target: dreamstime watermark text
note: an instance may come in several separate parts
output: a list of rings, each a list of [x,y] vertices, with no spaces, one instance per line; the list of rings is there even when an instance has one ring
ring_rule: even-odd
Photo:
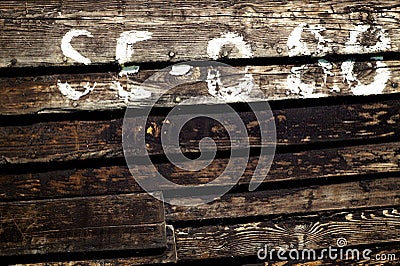
[[[295,249],[273,248],[272,245],[265,244],[264,247],[260,247],[257,251],[257,255],[258,259],[265,261],[267,260],[271,261],[278,260],[284,261],[293,260],[321,260],[325,259],[332,260],[353,260],[358,261],[362,260],[373,261],[393,261],[397,260],[396,254],[391,253],[387,253],[371,254],[374,252],[370,249],[364,249],[350,248],[346,247],[347,245],[347,240],[344,238],[338,238],[336,242],[337,246],[330,246],[326,248],[318,250],[312,249]]]

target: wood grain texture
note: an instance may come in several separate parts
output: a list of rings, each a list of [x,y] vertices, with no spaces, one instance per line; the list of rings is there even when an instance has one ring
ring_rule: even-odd
[[[165,251],[161,254],[150,255],[133,257],[117,258],[112,259],[84,260],[61,261],[59,262],[34,263],[28,264],[16,264],[16,266],[66,266],[79,265],[96,266],[129,265],[145,265],[167,263],[177,263],[176,245],[175,241],[174,228],[170,225],[166,225],[166,231],[167,247]]]
[[[306,216],[298,216],[282,217],[265,221],[241,224],[219,225],[180,228],[176,230],[178,258],[183,259],[199,259],[248,256],[256,256],[258,250],[266,244],[276,248],[282,248],[287,250],[293,248],[300,250],[305,249],[321,249],[329,246],[336,247],[338,238],[345,238],[349,247],[360,245],[373,245],[379,243],[380,245],[393,241],[399,241],[400,217],[397,208],[391,209],[381,209],[349,212],[344,211],[328,214],[318,214]]]
[[[0,209],[1,217],[1,256],[37,254],[94,251],[133,249],[165,248],[165,232],[164,211],[162,203],[147,194],[131,194],[129,195],[101,196],[97,197],[71,198],[1,203]]]
[[[400,204],[400,186],[399,177],[397,177],[374,180],[365,179],[361,181],[327,185],[281,189],[276,189],[260,191],[226,194],[220,198],[208,204],[190,207],[179,206],[179,199],[174,199],[171,205],[166,205],[166,219],[171,222],[176,221],[201,221],[209,219],[233,218],[248,218],[257,216],[278,215],[293,215],[297,213],[302,213],[335,210],[345,210],[358,208],[391,206]]]
[[[129,107],[139,107],[148,106],[157,99],[155,107],[174,107],[179,104],[198,103],[215,103],[215,97],[210,94],[205,82],[189,83],[192,78],[172,76],[168,73],[160,77],[156,74],[157,70],[140,70],[138,74],[120,77],[115,73],[66,74],[30,76],[26,77],[0,77],[1,96],[0,101],[0,115],[19,115],[24,114],[47,113],[74,112],[80,110],[107,110],[124,109],[129,103]],[[314,86],[314,92],[310,94],[304,94],[300,91],[296,94],[294,86],[287,83],[293,67],[298,67],[302,65],[294,65],[248,66],[248,72],[252,75],[255,86],[261,90],[265,95],[258,100],[279,100],[354,95],[352,91],[353,87],[343,80],[343,76],[340,72],[342,62],[334,62],[331,72],[335,76],[330,76],[324,73],[318,63],[308,63],[308,69],[302,71],[301,78],[304,83]],[[126,102],[126,97],[121,97],[116,88],[112,86],[113,82],[119,82],[125,91],[130,92],[135,86],[139,86],[147,79],[153,75],[162,84],[168,85],[182,80],[188,83],[173,89],[161,91],[157,87],[141,85],[152,94],[150,98]],[[376,71],[379,68],[374,61],[357,62],[354,68],[354,76],[363,84],[371,84],[377,76]],[[381,94],[400,93],[399,81],[399,61],[383,61],[391,73],[391,78],[382,86]],[[67,83],[74,89],[82,92],[87,84],[91,86],[96,85],[93,91],[77,100],[69,99],[61,93],[58,82]],[[246,73],[244,67],[237,67],[237,73]],[[239,99],[231,100],[227,98],[223,100],[227,102],[242,101]],[[207,73],[202,73],[201,79],[206,80]]]
[[[78,0],[0,1],[0,121],[0,166],[0,256],[43,257],[56,254],[65,255],[64,259],[40,263],[34,265],[132,265],[185,262],[236,257],[255,258],[258,250],[267,243],[275,248],[320,249],[337,245],[338,238],[345,238],[349,247],[377,247],[372,254],[399,253],[400,234],[400,102],[399,97],[400,5],[398,0],[367,1],[299,1],[250,0],[245,2],[225,0],[215,2],[192,0],[157,1],[137,0],[100,0],[93,2]],[[146,148],[160,173],[173,182],[184,185],[205,184],[220,175],[227,165],[231,142],[226,130],[220,123],[202,118],[194,119],[183,128],[179,138],[182,151],[194,156],[199,154],[199,141],[205,137],[212,137],[221,152],[209,166],[197,172],[185,171],[167,162],[161,143],[161,135],[171,122],[165,120],[165,113],[182,102],[199,108],[216,103],[205,82],[194,82],[191,78],[208,76],[194,68],[182,75],[161,75],[158,68],[177,61],[223,59],[237,66],[238,76],[227,75],[236,82],[245,72],[264,93],[253,101],[269,100],[278,106],[274,112],[277,134],[278,150],[270,171],[258,191],[246,191],[259,159],[256,149],[270,144],[260,135],[260,121],[242,105],[236,104],[249,136],[252,152],[236,190],[206,205],[187,207],[166,205],[143,192],[123,161],[122,136],[122,113],[128,105],[141,110],[161,95],[147,124],[132,128],[131,132],[146,133]],[[146,32],[146,41],[126,40],[119,51],[126,54],[126,62],[140,66],[139,73],[123,76],[111,71],[124,65],[118,56],[118,40],[135,31]],[[153,74],[166,87],[181,79],[188,83],[174,88],[162,95],[159,88],[150,86],[145,88],[151,96],[133,99],[133,90]],[[73,37],[70,43],[92,66],[85,67],[65,51],[62,40],[70,30],[80,30],[83,35]],[[95,88],[78,99],[66,95],[67,84],[80,95],[89,86]],[[303,262],[312,265],[355,263],[323,260]],[[140,178],[151,178],[155,173],[143,171]],[[218,185],[232,185],[230,180],[220,179]],[[217,41],[222,38],[229,41],[219,47]],[[66,118],[48,113],[69,113]],[[328,98],[314,101],[302,101],[306,98]],[[78,253],[82,256],[75,259],[68,255]],[[222,103],[239,101],[223,98]],[[238,165],[228,176],[238,172]],[[372,95],[366,99],[355,95]],[[157,191],[171,188],[158,186]],[[87,260],[85,255],[96,254]],[[281,265],[295,263],[282,261]]]
[[[295,27],[302,23],[307,23],[313,26],[319,25],[327,29],[322,36],[333,41],[321,44],[328,47],[327,53],[347,54],[346,44],[349,38],[349,30],[354,30],[356,24],[373,25],[372,30],[361,36],[360,43],[366,47],[372,47],[379,39],[377,32],[379,26],[383,27],[391,39],[390,47],[383,50],[398,51],[400,34],[397,24],[399,20],[397,1],[391,0],[366,2],[360,1],[342,2],[337,0],[324,3],[317,1],[283,1],[278,4],[273,1],[253,1],[245,3],[226,1],[197,3],[199,1],[176,1],[166,4],[158,1],[150,3],[146,1],[101,1],[94,3],[83,1],[33,1],[29,3],[17,1],[2,1],[0,8],[0,16],[2,25],[0,65],[4,67],[11,66],[66,65],[75,63],[65,58],[60,48],[61,39],[72,28],[92,31],[93,38],[79,37],[73,40],[74,47],[95,63],[109,63],[115,61],[116,40],[123,31],[136,30],[153,32],[151,40],[134,44],[135,53],[131,60],[135,62],[164,61],[178,61],[192,59],[208,59],[207,46],[209,40],[220,37],[223,33],[234,32],[241,36],[250,47],[255,57],[279,57],[288,55],[287,38]],[[244,57],[231,44],[226,46],[220,56],[232,58]],[[303,39],[311,50],[317,47],[317,39],[309,32],[302,35]]]
[[[99,158],[122,157],[122,119],[112,119],[114,120],[86,121],[69,121],[36,123],[31,125],[0,127],[0,164],[10,164],[34,162],[43,162],[66,161],[91,158]],[[370,140],[388,137],[394,138],[400,134],[399,124],[400,108],[399,100],[389,100],[368,104],[356,104],[290,108],[273,111],[275,120],[278,147],[285,146],[338,141],[363,140]],[[190,120],[182,129],[179,136],[181,151],[186,152],[199,152],[198,142],[203,138],[208,137],[213,138],[219,150],[229,150],[231,146],[227,131],[221,124],[208,118],[201,117]],[[146,134],[146,148],[149,155],[163,154],[161,143],[161,129],[164,124],[167,129],[173,125],[165,121],[165,116],[148,117],[147,126],[140,125],[129,127],[132,140],[136,140],[136,134]],[[270,121],[257,121],[252,112],[238,112],[248,131],[250,145],[254,147],[268,144],[268,140],[261,140],[259,128],[259,123],[270,123]],[[144,155],[143,147],[137,146],[137,155]],[[204,145],[205,151],[214,148],[209,145]],[[235,131],[235,125],[229,123],[231,130]]]
[[[350,178],[358,175],[400,172],[400,166],[398,162],[400,157],[399,150],[400,143],[396,142],[348,147],[304,151],[302,152],[276,154],[269,172],[263,183],[270,183],[272,187],[276,183],[315,179],[326,179],[333,180],[344,175]],[[39,198],[46,198],[93,195],[140,192],[142,191],[129,171],[127,166],[109,166],[87,167],[82,168],[54,170],[41,169],[36,172],[29,168],[29,173],[0,174],[0,196],[2,200],[13,200]],[[206,184],[222,173],[229,161],[229,158],[218,158],[213,160],[210,166],[196,172],[185,171],[169,163],[159,163],[154,165],[164,177],[177,184],[185,185]],[[251,179],[258,161],[258,156],[251,156],[246,169],[238,184],[247,185]],[[219,177],[220,185],[228,185],[232,182]],[[161,187],[158,189],[172,189],[168,187]],[[147,176],[144,171],[141,176]]]

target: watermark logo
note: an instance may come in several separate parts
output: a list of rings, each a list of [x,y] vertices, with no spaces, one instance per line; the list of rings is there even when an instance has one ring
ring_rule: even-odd
[[[338,238],[336,242],[337,246],[339,247],[343,247],[347,246],[347,240],[344,238]]]
[[[310,249],[306,248],[302,249],[293,249],[275,248],[271,245],[266,244],[262,247],[257,250],[257,255],[258,259],[265,261],[266,260],[272,261],[277,260],[285,261],[290,260],[298,261],[299,260],[322,260],[326,259],[331,260],[353,260],[357,261],[362,260],[386,261],[387,260],[392,261],[396,260],[396,254],[372,254],[372,249],[363,249],[351,248],[347,247],[348,244],[347,239],[341,237],[336,240],[336,247],[332,246],[328,246],[327,248],[317,250],[315,249]]]
[[[208,203],[220,197],[230,190],[239,181],[245,170],[249,159],[250,147],[248,129],[239,115],[228,103],[233,102],[241,102],[247,104],[256,117],[261,137],[261,147],[257,165],[249,185],[249,191],[255,190],[262,182],[270,169],[274,155],[276,144],[276,132],[274,118],[268,102],[247,68],[243,71],[223,63],[212,61],[192,61],[171,66],[158,71],[144,81],[141,85],[131,89],[134,93],[129,98],[129,103],[125,114],[122,131],[124,156],[130,171],[139,185],[147,192],[162,191],[163,197],[155,195],[159,200],[175,205],[190,206]],[[220,123],[228,133],[230,142],[230,153],[229,162],[221,174],[208,183],[199,185],[180,185],[169,180],[160,173],[152,162],[146,141],[147,130],[146,125],[151,109],[166,95],[171,96],[179,85],[203,81],[207,88],[206,96],[185,99],[175,98],[176,105],[168,113],[162,123],[160,139],[163,153],[173,165],[187,171],[199,171],[208,166],[214,160],[217,150],[217,145],[210,137],[204,137],[199,143],[200,157],[192,160],[185,156],[180,147],[179,138],[183,128],[190,120],[201,117],[214,120]],[[138,102],[143,103],[144,108],[138,108]],[[139,94],[147,97],[134,97]]]

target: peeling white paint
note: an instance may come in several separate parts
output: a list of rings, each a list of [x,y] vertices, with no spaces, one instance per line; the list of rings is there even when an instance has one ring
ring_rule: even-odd
[[[71,42],[73,38],[79,36],[83,35],[89,37],[93,37],[93,36],[90,31],[84,30],[80,30],[72,29],[63,36],[61,43],[61,49],[64,55],[80,63],[86,64],[91,64],[91,60],[90,59],[83,56],[77,51],[73,48],[70,42]]]
[[[222,34],[222,37],[213,39],[208,42],[207,51],[208,56],[213,59],[216,60],[220,57],[220,52],[223,46],[226,45],[230,44],[235,46],[239,51],[239,56],[242,58],[252,58],[253,56],[253,52],[250,45],[244,41],[243,37],[236,33],[231,32],[227,32],[229,33]]]
[[[346,220],[349,221],[353,221],[354,219],[353,218],[353,214],[347,214],[345,217]]]
[[[128,66],[130,67],[125,67],[119,72],[119,76],[122,77],[124,75],[129,76],[127,75],[134,74],[135,74],[139,72],[140,67],[138,66]]]
[[[319,59],[318,62],[318,64],[322,69],[325,75],[324,78],[325,85],[327,82],[327,77],[330,76],[334,76],[334,73],[330,71],[333,69],[333,64],[330,62],[324,59]]]
[[[296,94],[303,96],[305,96],[312,95],[314,91],[315,86],[315,82],[312,84],[307,84],[302,82],[301,77],[303,71],[308,69],[308,65],[303,65],[299,67],[292,67],[291,72],[292,73],[288,75],[287,81],[287,85],[291,93]]]
[[[290,34],[288,37],[287,43],[288,51],[289,56],[306,55],[310,55],[310,51],[305,43],[301,41],[301,35],[303,31],[303,29],[306,25],[306,23],[302,23],[296,27]]]
[[[187,74],[191,70],[192,66],[184,64],[180,64],[182,65],[173,65],[171,71],[169,73],[170,75],[177,76],[181,76]]]
[[[59,79],[57,83],[58,88],[62,94],[63,95],[72,100],[79,100],[81,97],[86,95],[92,91],[95,87],[97,83],[95,82],[93,85],[93,87],[90,87],[90,83],[89,82],[84,86],[82,87],[86,90],[82,92],[74,89],[67,83],[69,82],[62,83]]]
[[[301,23],[291,32],[287,40],[288,54],[290,57],[295,56],[305,55],[322,56],[326,55],[331,49],[325,44],[333,42],[331,39],[326,39],[322,36],[320,32],[322,32],[327,29],[319,25],[311,26],[306,23]],[[317,41],[317,46],[316,51],[312,52],[309,49],[306,43],[301,40],[303,36],[301,36],[304,31],[308,31],[313,34]]]
[[[121,85],[120,82],[115,81],[114,80],[110,86],[111,91],[112,90],[117,90],[118,92],[118,96],[123,99],[125,103],[129,103],[127,102],[132,101],[139,100],[149,98],[151,97],[151,92],[143,89],[139,87],[131,89],[131,91],[129,92],[125,90],[124,89]]]
[[[254,82],[253,77],[248,71],[248,67],[246,67],[246,73],[242,78],[238,79],[238,83],[237,86],[224,86],[221,80],[221,72],[217,69],[209,69],[208,72],[206,81],[208,89],[208,91],[212,96],[217,97],[230,101],[237,100],[244,97],[249,95],[251,91],[254,86]]]
[[[348,60],[343,62],[341,66],[341,70],[343,77],[343,81],[348,83],[348,85],[354,95],[363,95],[380,94],[384,89],[391,75],[390,71],[387,65],[380,61],[376,61],[376,75],[373,82],[369,84],[363,84],[354,76],[353,71],[354,66],[355,62],[354,60]]]
[[[357,25],[354,29],[350,31],[349,41],[345,43],[345,51],[348,53],[372,53],[385,51],[390,50],[391,46],[391,40],[387,33],[381,26],[361,25]],[[372,30],[376,32],[376,37],[377,41],[375,45],[371,46],[366,46],[361,44],[358,39],[360,35],[368,31],[368,30]]]
[[[128,62],[131,58],[134,53],[133,46],[135,43],[151,39],[153,33],[146,31],[139,31],[133,30],[131,31],[126,31],[120,34],[120,36],[117,40],[116,51],[116,60],[121,64]]]

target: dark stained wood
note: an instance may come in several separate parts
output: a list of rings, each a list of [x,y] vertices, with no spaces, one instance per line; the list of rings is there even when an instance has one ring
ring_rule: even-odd
[[[0,164],[65,161],[92,158],[99,158],[122,157],[122,119],[112,119],[114,120],[48,122],[19,126],[6,126],[0,128]],[[388,100],[376,103],[339,105],[293,108],[274,110],[278,146],[284,146],[327,142],[332,141],[367,140],[399,136],[399,117],[400,105],[398,100]],[[219,150],[230,150],[230,142],[227,132],[219,123],[214,120],[203,118],[197,118],[190,121],[185,125],[180,133],[180,144],[183,152],[199,152],[198,141],[205,137],[210,137],[214,139]],[[163,154],[160,130],[166,117],[156,116],[149,118],[146,128],[140,125],[131,129],[137,135],[137,129],[146,130],[146,147],[149,154]],[[267,144],[267,140],[260,140],[259,123],[252,112],[240,112],[241,117],[248,131],[250,144],[254,147]],[[138,154],[143,154],[142,148],[138,148]],[[134,134],[131,139],[136,139]],[[236,129],[231,125],[232,130]]]
[[[37,233],[25,233],[18,235],[17,227],[9,222],[3,225],[4,234],[8,235],[2,238],[1,256],[18,255],[27,255],[70,252],[85,252],[125,250],[126,249],[130,250],[134,249],[139,250],[143,250],[155,248],[165,248],[165,226],[163,223],[138,225],[114,226],[108,226],[81,228],[66,230],[45,231]]]
[[[148,194],[131,194],[129,195],[101,196],[97,197],[71,198],[1,203],[0,207],[1,219],[1,256],[73,252],[133,249],[166,248],[165,228],[163,204]]]
[[[264,181],[274,186],[274,182],[288,182],[298,180],[321,179],[333,179],[343,176],[353,177],[357,175],[399,172],[400,168],[398,161],[400,157],[399,150],[400,142],[376,144],[338,148],[313,150],[293,153],[276,154],[270,170]],[[54,170],[43,169],[35,173],[29,169],[29,173],[11,174],[0,174],[0,198],[6,200],[13,200],[35,198],[47,198],[92,195],[139,192],[143,190],[138,185],[126,166],[116,166],[86,167],[82,169]],[[230,160],[226,158],[216,158],[209,167],[197,172],[185,171],[169,163],[160,163],[155,165],[160,173],[166,178],[175,183],[183,185],[205,184],[221,174]],[[238,183],[244,185],[249,184],[258,161],[258,156],[251,156],[247,167]],[[221,185],[228,185],[232,182],[221,178]],[[159,189],[168,189],[168,187],[163,187]],[[142,176],[147,175],[144,171]]]
[[[399,176],[395,176],[397,177],[374,180],[365,179],[358,182],[354,182],[307,187],[302,187],[287,189],[277,189],[262,191],[257,191],[240,193],[226,194],[219,199],[207,204],[189,207],[178,206],[179,199],[174,200],[171,205],[166,205],[166,219],[171,222],[174,221],[193,221],[223,218],[240,218],[271,215],[284,215],[300,213],[334,210],[345,210],[358,208],[391,206],[400,204],[400,187]]]
[[[166,229],[167,248],[162,254],[132,257],[109,259],[90,260],[59,262],[33,263],[31,264],[18,264],[16,265],[35,266],[62,266],[82,265],[95,266],[100,266],[109,265],[107,266],[116,265],[143,265],[163,263],[173,263],[177,262],[176,246],[173,226],[167,224]]]
[[[17,1],[2,1],[0,8],[2,31],[0,38],[1,47],[0,66],[72,65],[74,61],[64,58],[60,45],[62,37],[72,28],[89,30],[93,34],[93,38],[79,37],[72,41],[75,48],[95,63],[109,63],[115,60],[116,39],[123,31],[134,30],[149,31],[153,33],[152,39],[134,44],[135,52],[131,60],[135,62],[164,61],[177,61],[210,58],[207,54],[207,44],[209,40],[221,37],[222,33],[233,32],[244,37],[245,42],[252,48],[255,57],[279,57],[288,55],[287,39],[292,30],[301,23],[308,23],[312,26],[319,26],[329,29],[321,35],[332,40],[327,52],[331,54],[357,53],[356,49],[345,50],[349,37],[349,31],[359,24],[381,26],[386,30],[391,40],[391,47],[386,49],[390,51],[398,51],[399,45],[398,12],[399,8],[397,0],[376,1],[370,2],[366,6],[364,1],[353,1],[349,4],[338,0],[322,3],[318,1],[287,1],[278,5],[273,1],[269,1],[242,3],[227,1],[214,2],[206,1],[200,4],[196,1],[176,1],[166,4],[158,1],[150,3],[145,1],[101,1],[94,3],[83,1],[58,1],[48,0],[29,3]],[[365,47],[372,47],[379,38],[374,27],[371,33],[364,34],[361,38],[361,44]],[[303,40],[312,50],[318,45],[316,39],[311,33],[303,34]],[[230,58],[239,58],[243,56],[236,50],[228,45],[221,55]],[[360,52],[368,53],[368,50]]]
[[[133,86],[140,85],[145,80],[154,74],[158,70],[140,70],[138,74],[130,75],[129,80],[125,76],[121,77],[116,73],[64,74],[21,77],[0,77],[1,90],[0,105],[0,114],[5,115],[15,115],[41,113],[73,112],[79,110],[112,110],[125,108],[128,104],[123,97],[119,96],[118,91],[112,86],[112,82],[119,82],[125,91],[131,91]],[[316,82],[313,94],[292,93],[293,87],[288,85],[287,80],[292,68],[299,65],[248,66],[248,71],[252,76],[255,84],[264,94],[264,98],[268,100],[279,100],[305,98],[353,95],[349,86],[343,79],[340,69],[341,62],[336,62],[334,67],[331,71],[336,76],[328,77],[324,82],[324,75],[317,63],[310,63],[310,68],[301,75],[305,83]],[[151,100],[153,101],[160,97],[155,106],[160,107],[173,107],[179,104],[187,104],[183,102],[191,99],[191,103],[213,103],[215,99],[208,91],[206,84],[197,82],[166,91],[160,96],[160,90],[150,86],[142,86],[152,93]],[[399,78],[399,61],[383,61],[391,72],[391,77],[382,89],[382,94],[400,93]],[[374,61],[358,62],[355,67],[354,74],[364,84],[372,83],[377,73],[371,70],[377,67]],[[83,91],[83,86],[97,84],[93,91],[77,100],[72,100],[63,95],[57,85],[58,81],[67,82],[74,90]],[[173,76],[167,74],[161,83],[161,77],[155,75],[161,84],[170,84],[184,78]],[[147,99],[138,101],[130,101],[128,106],[137,107],[150,105]],[[237,73],[245,73],[244,67],[237,67]],[[225,99],[226,103],[234,100]],[[185,77],[188,82],[190,78]]]
[[[360,245],[372,245],[388,243],[395,241],[399,241],[400,219],[398,208],[381,209],[358,211],[340,211],[329,214],[318,213],[313,215],[280,217],[263,221],[240,224],[227,224],[180,228],[176,229],[178,259],[199,259],[250,256],[256,256],[258,250],[266,244],[276,248],[290,249],[294,248],[300,250],[307,248],[317,249],[328,248],[328,246],[337,247],[337,238],[346,238],[348,247]]]

